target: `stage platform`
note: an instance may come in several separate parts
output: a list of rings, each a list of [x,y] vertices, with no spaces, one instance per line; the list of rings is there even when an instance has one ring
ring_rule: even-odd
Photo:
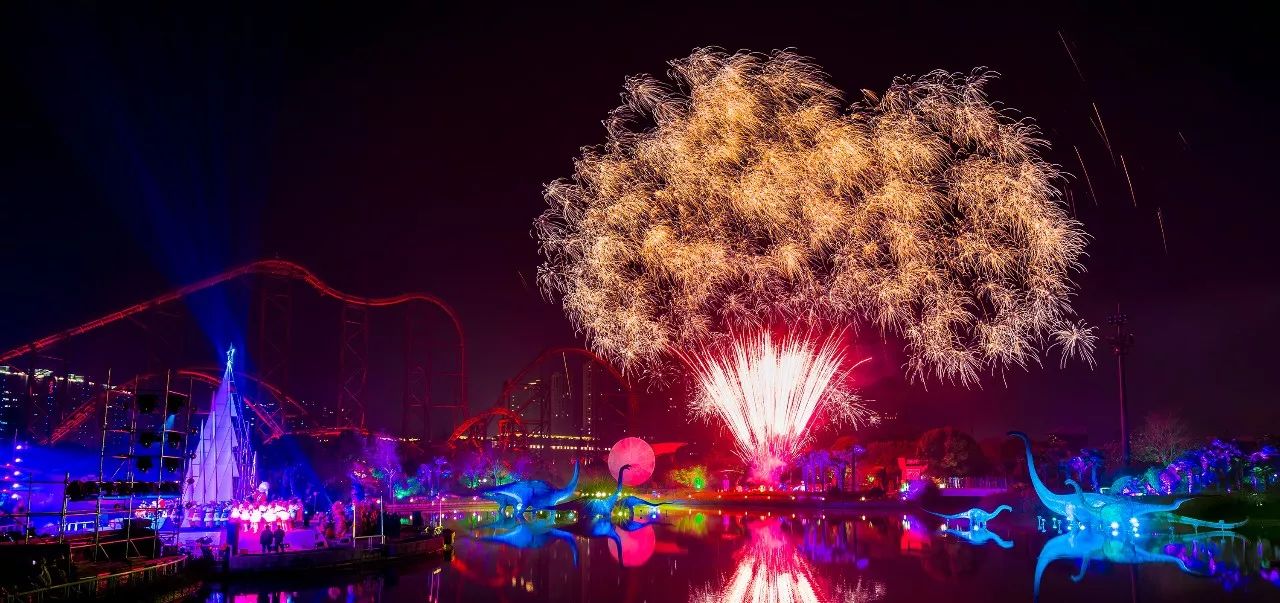
[[[197,550],[201,547],[199,539],[207,537],[211,540],[211,544],[215,549],[220,548],[225,544],[226,536],[226,529],[182,528],[178,533],[177,544],[190,550]],[[312,528],[296,528],[285,533],[285,543],[288,551],[303,551],[318,548],[318,544],[323,546],[323,539],[319,532]],[[241,532],[238,545],[240,554],[257,554],[263,551],[258,539],[261,534],[246,531]]]

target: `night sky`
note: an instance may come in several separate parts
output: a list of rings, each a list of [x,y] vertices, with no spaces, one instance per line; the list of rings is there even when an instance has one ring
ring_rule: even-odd
[[[1211,14],[1172,9],[1056,8],[1030,15],[1025,8],[956,11],[928,5],[806,7],[796,2],[718,9],[631,7],[564,9],[477,3],[442,8],[303,5],[202,14],[177,5],[154,10],[7,3],[0,16],[0,204],[4,269],[0,302],[0,348],[8,348],[249,260],[276,256],[301,262],[341,289],[370,296],[425,289],[457,307],[469,332],[472,406],[488,405],[506,380],[546,346],[579,343],[557,305],[542,298],[532,283],[538,258],[530,224],[542,210],[541,186],[570,172],[578,147],[603,141],[602,118],[616,105],[626,75],[665,72],[665,63],[701,46],[764,51],[786,47],[813,58],[843,91],[884,90],[895,75],[989,67],[1004,75],[989,92],[1039,123],[1054,147],[1051,158],[1077,177],[1068,185],[1078,218],[1093,237],[1076,307],[1082,318],[1103,328],[1118,303],[1130,317],[1137,344],[1129,360],[1133,416],[1175,408],[1207,435],[1263,434],[1279,425],[1274,348],[1280,329],[1273,209],[1277,131],[1272,20],[1242,9]],[[988,378],[980,390],[904,384],[896,344],[872,338],[863,349],[874,356],[861,381],[880,409],[900,414],[895,431],[950,424],[986,435],[1010,429],[1088,431],[1096,442],[1115,437],[1115,362],[1104,348],[1097,369],[1045,367]],[[1115,166],[1093,124],[1094,102],[1117,157]],[[1098,198],[1091,197],[1072,146],[1081,152]],[[1117,161],[1122,153],[1130,171],[1134,198]]]

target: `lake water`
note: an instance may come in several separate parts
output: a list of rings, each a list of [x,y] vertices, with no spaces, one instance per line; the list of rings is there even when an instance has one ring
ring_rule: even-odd
[[[962,525],[944,533],[941,519],[922,513],[853,513],[679,509],[635,521],[589,525],[557,524],[547,520],[495,522],[494,513],[454,515],[446,522],[460,533],[452,559],[419,562],[372,574],[310,576],[287,582],[236,585],[227,592],[205,592],[200,599],[217,603],[271,601],[416,602],[530,602],[711,603],[749,601],[773,602],[970,601],[1033,601],[1038,567],[1044,568],[1039,583],[1039,601],[1280,601],[1280,540],[1274,532],[1218,533],[1153,524],[1107,534],[1059,530],[1048,520],[1042,533],[1036,517],[1005,515],[993,521],[989,532],[965,532]]]

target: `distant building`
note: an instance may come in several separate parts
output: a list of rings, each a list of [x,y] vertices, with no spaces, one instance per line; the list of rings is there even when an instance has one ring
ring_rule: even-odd
[[[32,377],[25,371],[13,366],[0,366],[0,441],[12,442],[16,438],[22,440],[32,439],[41,440],[49,438],[67,416],[82,405],[95,399],[106,390],[104,385],[90,381],[83,376],[72,373],[59,375],[49,368],[35,368]],[[92,430],[96,432],[101,428],[95,425]]]
[[[26,373],[19,370],[12,366],[0,365],[0,442],[11,444],[18,433],[24,431],[26,425],[25,414],[26,386]]]
[[[581,406],[578,434],[583,437],[590,438],[594,435],[593,425],[594,411],[594,406],[597,400],[597,395],[595,388],[597,379],[595,375],[598,370],[593,363],[588,362],[583,365],[582,373]]]

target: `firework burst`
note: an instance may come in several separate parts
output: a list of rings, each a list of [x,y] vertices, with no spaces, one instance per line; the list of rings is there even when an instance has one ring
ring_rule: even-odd
[[[878,416],[861,402],[846,386],[847,369],[837,336],[816,342],[813,338],[787,335],[777,342],[770,334],[737,338],[724,353],[711,352],[695,357],[683,356],[696,375],[701,391],[694,404],[694,411],[702,417],[722,420],[736,441],[738,454],[750,469],[753,482],[776,485],[779,472],[800,453],[807,442],[808,429],[818,414],[826,415],[836,422],[858,425],[878,422]]]
[[[550,183],[544,193],[549,205],[535,229],[545,261],[538,274],[546,294],[560,296],[567,314],[596,350],[630,372],[661,373],[677,350],[703,350],[735,334],[779,325],[871,327],[902,338],[911,377],[974,384],[981,372],[1040,362],[1040,352],[1069,332],[1067,351],[1091,350],[1091,333],[1075,328],[1069,303],[1087,236],[1067,214],[1058,188],[1062,174],[1039,155],[1045,144],[1032,124],[996,108],[983,91],[993,73],[954,74],[935,72],[919,78],[900,78],[882,95],[866,94],[867,102],[844,108],[842,96],[810,61],[788,52],[731,54],[705,49],[672,64],[673,86],[644,75],[627,80],[623,105],[609,116],[605,144],[582,150],[572,179]]]

